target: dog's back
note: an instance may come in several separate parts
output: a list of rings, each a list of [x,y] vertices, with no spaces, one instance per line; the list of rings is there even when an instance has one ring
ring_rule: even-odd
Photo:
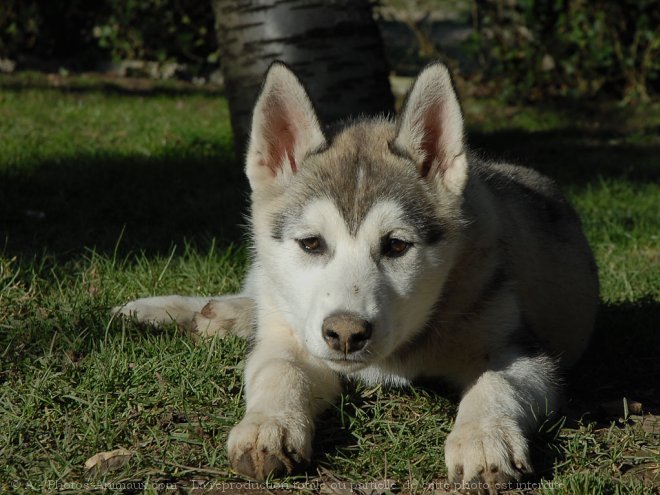
[[[474,204],[476,237],[491,236],[487,244],[500,255],[495,256],[503,283],[509,282],[521,307],[524,327],[534,335],[535,342],[558,357],[562,365],[570,366],[578,359],[586,347],[592,331],[598,302],[598,281],[597,268],[577,215],[552,180],[531,169],[507,164],[489,163],[472,160],[473,180],[469,186],[474,192],[465,196]]]
[[[476,162],[472,168],[492,199],[492,212],[500,226],[498,242],[513,277],[513,287],[521,307],[525,325],[534,335],[540,345],[558,357],[562,365],[570,366],[579,358],[587,344],[593,328],[598,299],[598,283],[597,268],[577,215],[552,180],[531,169],[512,165]],[[488,215],[488,220],[493,222],[493,216]]]

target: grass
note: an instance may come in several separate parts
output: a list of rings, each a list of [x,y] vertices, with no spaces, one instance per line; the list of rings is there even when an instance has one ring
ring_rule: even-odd
[[[137,296],[176,293],[214,294],[238,290],[247,258],[239,227],[245,205],[245,182],[231,146],[227,107],[221,93],[182,86],[128,87],[112,82],[80,78],[64,85],[32,75],[0,79],[0,241],[0,410],[0,488],[15,491],[89,491],[96,488],[183,489],[222,488],[222,483],[242,481],[229,471],[224,445],[229,430],[243,414],[241,374],[247,344],[235,338],[196,343],[172,328],[157,330],[110,319],[107,308]],[[534,446],[536,475],[526,493],[649,493],[660,489],[658,331],[660,291],[658,167],[660,110],[657,105],[634,110],[604,105],[589,109],[507,107],[493,101],[477,100],[465,107],[471,143],[489,154],[533,164],[559,181],[581,214],[600,267],[603,301],[595,342],[582,364],[568,378],[566,414],[540,427]],[[433,389],[394,390],[350,384],[340,403],[324,414],[319,423],[312,466],[283,482],[314,492],[322,484],[395,480],[404,493],[424,493],[444,485],[443,442],[451,427],[456,404]],[[135,453],[119,470],[96,474],[83,470],[86,458],[121,447]]]

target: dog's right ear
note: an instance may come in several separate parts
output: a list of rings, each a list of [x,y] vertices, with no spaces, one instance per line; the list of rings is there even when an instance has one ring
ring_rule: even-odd
[[[270,191],[275,193],[284,186],[297,171],[300,164],[307,154],[322,147],[327,143],[309,97],[299,80],[287,66],[279,62],[274,62],[268,70],[264,84],[254,109],[246,165],[246,173],[253,191]]]

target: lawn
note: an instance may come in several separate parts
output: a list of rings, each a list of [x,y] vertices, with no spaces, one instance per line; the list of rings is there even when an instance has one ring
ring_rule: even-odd
[[[101,488],[172,489],[223,488],[222,483],[245,481],[230,473],[224,446],[229,430],[243,414],[241,374],[247,343],[235,338],[198,343],[173,328],[159,330],[109,318],[108,308],[136,297],[172,293],[216,294],[238,290],[247,262],[243,228],[247,189],[239,161],[233,154],[226,102],[221,92],[178,84],[131,84],[82,77],[65,79],[22,74],[0,80],[0,489],[16,491],[88,491]],[[613,104],[572,106],[552,104],[534,108],[465,98],[470,143],[487,155],[533,165],[558,180],[580,213],[600,268],[602,304],[594,343],[582,363],[569,375],[564,414],[539,428],[533,451],[537,473],[526,493],[649,493],[660,490],[660,332],[660,105],[630,109]],[[404,493],[426,493],[444,481],[443,446],[456,406],[433,389],[394,390],[350,384],[341,401],[319,421],[313,464],[305,471],[279,482],[313,491],[321,485],[393,480]],[[130,459],[114,471],[85,471],[85,461],[95,454],[120,448],[131,451]]]

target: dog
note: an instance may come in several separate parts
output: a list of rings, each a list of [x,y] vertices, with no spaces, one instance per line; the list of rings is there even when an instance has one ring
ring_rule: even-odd
[[[276,62],[269,69],[254,109],[245,169],[251,188],[252,263],[241,294],[209,298],[170,296],[137,299],[113,311],[158,325],[174,321],[202,336],[235,334],[255,340],[245,367],[246,413],[228,436],[228,453],[234,471],[259,480],[275,473],[288,472],[311,458],[315,419],[341,392],[342,376],[403,387],[418,379],[435,379],[455,385],[462,393],[454,426],[445,443],[445,459],[450,481],[463,488],[474,482],[490,493],[530,472],[529,436],[543,416],[558,409],[560,372],[575,363],[588,343],[593,328],[599,293],[597,268],[578,217],[551,180],[531,169],[478,159],[465,148],[463,116],[448,69],[440,63],[431,64],[419,73],[397,118],[363,118],[344,123],[330,132],[321,125],[304,86],[286,65]]]

